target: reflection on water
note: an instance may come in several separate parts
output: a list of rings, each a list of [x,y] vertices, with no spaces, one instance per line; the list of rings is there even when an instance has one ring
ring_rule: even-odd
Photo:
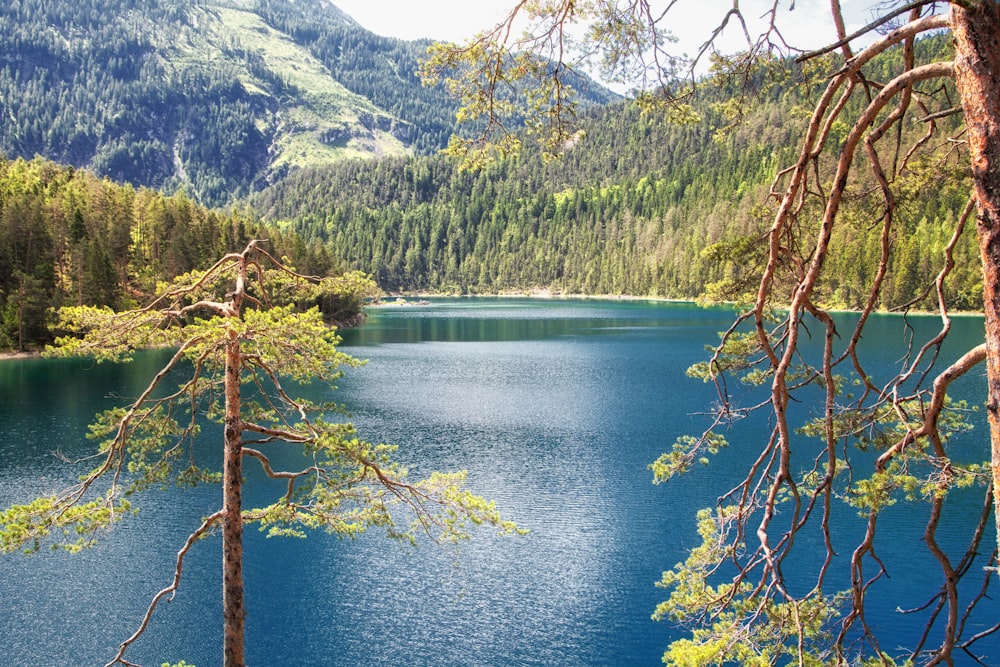
[[[721,466],[654,488],[647,466],[681,434],[697,432],[713,397],[710,388],[683,375],[730,322],[729,312],[663,303],[453,299],[426,306],[391,306],[375,309],[367,326],[343,332],[345,348],[370,362],[342,379],[336,400],[346,403],[363,437],[400,444],[399,456],[416,476],[435,470],[468,469],[472,488],[497,502],[504,514],[532,532],[521,539],[481,534],[455,551],[426,543],[414,551],[373,535],[343,542],[318,533],[303,540],[266,539],[254,530],[247,533],[248,665],[656,665],[671,636],[669,627],[649,620],[663,593],[652,585],[698,541],[692,518],[698,508],[713,505],[721,487],[739,471]],[[7,655],[28,666],[103,664],[138,621],[151,595],[168,583],[175,552],[188,531],[217,504],[215,488],[154,493],[142,500],[142,515],[113,532],[98,548],[80,555],[50,554],[0,559],[0,632]],[[88,451],[83,428],[94,412],[108,406],[107,394],[134,395],[142,381],[125,368],[81,366],[78,362],[29,361],[0,364],[0,393],[4,435],[0,442],[0,498],[6,502],[67,476],[48,450]],[[189,558],[180,594],[159,612],[134,656],[145,664],[182,660],[204,667],[221,662],[219,544],[217,536],[200,543]],[[275,492],[250,468],[249,504],[268,502]],[[140,358],[142,377],[160,360],[150,354]],[[875,623],[898,623],[889,610]],[[913,586],[909,573],[897,578]]]

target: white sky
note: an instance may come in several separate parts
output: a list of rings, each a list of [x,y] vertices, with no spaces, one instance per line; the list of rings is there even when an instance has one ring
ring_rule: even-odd
[[[377,34],[407,39],[428,38],[460,42],[485,28],[493,26],[515,4],[516,0],[331,0],[335,5],[350,15],[367,29]],[[829,16],[829,3],[825,0],[796,0],[794,11],[788,11],[790,0],[779,0],[786,40],[796,46],[814,48],[833,41],[834,31]],[[680,0],[672,12],[676,17],[672,30],[678,36],[685,51],[693,53],[732,4],[732,0]],[[861,26],[868,21],[868,8],[878,0],[843,0],[842,5],[848,17],[848,30]],[[758,16],[771,4],[768,0],[740,0],[745,16]],[[734,26],[726,32],[733,40],[740,36]]]
[[[461,43],[481,31],[492,27],[506,17],[518,0],[328,0],[348,14],[368,30],[380,35],[410,40],[425,38]],[[791,0],[776,0],[779,4],[779,28],[787,45],[805,50],[819,48],[835,41],[835,30],[829,16],[829,0],[795,0],[795,10],[788,10]],[[679,41],[668,50],[675,54],[694,56],[731,7],[734,0],[676,0],[677,4],[671,10],[669,28]],[[872,20],[869,8],[880,0],[840,0],[849,34]],[[750,23],[753,18],[763,16],[774,0],[738,0],[748,24],[747,29],[754,40],[763,30],[763,22],[756,26]],[[721,39],[716,39],[716,46],[725,52],[745,51],[747,44],[742,28],[731,20]],[[598,72],[590,71],[591,75],[607,87],[621,94],[626,94],[636,82],[606,80]],[[706,73],[710,60],[703,56],[697,68],[701,73]],[[653,6],[665,6],[668,0],[654,0]]]
[[[333,4],[347,13],[367,29],[377,34],[410,40],[426,38],[459,42],[498,22],[513,5],[514,0],[332,0]]]

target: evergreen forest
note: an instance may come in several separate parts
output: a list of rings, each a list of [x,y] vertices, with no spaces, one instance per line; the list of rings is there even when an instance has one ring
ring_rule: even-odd
[[[66,305],[95,305],[118,309],[139,306],[166,281],[194,270],[205,269],[227,253],[255,238],[267,238],[270,251],[307,275],[344,275],[326,247],[316,241],[307,245],[299,235],[264,229],[243,210],[217,211],[198,206],[183,194],[165,196],[152,190],[117,184],[88,172],[38,159],[0,160],[0,350],[32,350],[52,340],[53,308]],[[350,321],[358,315],[362,301],[372,293],[375,286],[358,274],[348,273],[342,283],[343,293],[320,305],[333,321]]]

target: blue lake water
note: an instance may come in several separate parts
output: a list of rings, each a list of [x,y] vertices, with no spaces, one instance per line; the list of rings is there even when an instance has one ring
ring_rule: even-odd
[[[424,542],[414,550],[373,534],[345,542],[317,532],[304,540],[266,538],[252,529],[246,533],[247,655],[248,665],[656,665],[675,632],[649,617],[665,593],[653,584],[697,542],[694,511],[712,505],[740,474],[741,452],[723,454],[711,467],[661,486],[653,486],[648,465],[680,435],[700,432],[715,396],[709,387],[683,373],[731,322],[731,311],[668,303],[494,299],[453,299],[418,305],[377,307],[364,327],[343,332],[345,349],[370,363],[347,373],[336,393],[365,439],[396,443],[414,478],[436,470],[467,469],[473,490],[496,501],[505,515],[531,531],[528,536],[499,538],[484,531],[456,551]],[[150,493],[139,500],[141,515],[125,522],[93,549],[74,555],[58,553],[0,557],[0,664],[47,667],[103,664],[137,625],[152,595],[168,584],[182,539],[219,504],[217,487]],[[0,501],[6,504],[62,487],[74,474],[52,451],[75,459],[94,447],[83,435],[94,413],[137,393],[164,355],[146,352],[131,367],[95,366],[79,361],[21,360],[0,363]],[[186,563],[181,589],[172,603],[162,606],[130,658],[145,665],[182,660],[203,667],[221,663],[220,549],[217,535],[198,544]],[[876,318],[866,339],[875,361],[889,365],[898,359],[902,318]],[[904,558],[883,590],[888,594],[902,586],[922,602],[934,583],[925,561]],[[882,548],[885,559],[920,550],[922,523],[893,531]],[[868,619],[906,642],[914,629],[893,611],[898,601],[886,595],[886,607]],[[958,347],[981,340],[981,319],[967,317],[956,322]],[[951,512],[956,539],[964,539],[965,518],[978,511],[978,499],[973,495]],[[251,471],[247,505],[268,502],[276,492]],[[984,427],[953,446],[988,452]],[[959,388],[975,399],[984,384],[980,374]],[[992,603],[993,622],[1000,616],[1000,604]],[[1000,637],[991,645],[1000,657]]]

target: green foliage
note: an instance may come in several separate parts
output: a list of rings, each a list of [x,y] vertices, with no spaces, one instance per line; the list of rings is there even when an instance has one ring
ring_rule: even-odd
[[[951,491],[989,483],[989,466],[985,463],[964,463],[940,459],[931,447],[928,438],[919,438],[907,445],[906,450],[869,476],[856,478],[843,492],[842,499],[851,506],[857,508],[860,516],[867,517],[871,512],[878,513],[902,500],[908,502],[941,500]],[[895,405],[881,404],[869,409],[847,409],[840,411],[833,422],[834,437],[849,439],[860,451],[874,451],[881,454],[919,428],[924,415],[923,404],[914,399]],[[972,430],[967,414],[972,411],[964,401],[955,402],[948,396],[937,419],[937,436],[946,441],[958,434]],[[801,427],[800,432],[809,436],[823,438],[825,426],[821,420],[815,420]],[[909,415],[911,422],[902,422],[899,415]]]
[[[480,172],[463,171],[443,158],[348,163],[335,167],[297,172],[251,200],[266,219],[326,244],[344,265],[372,274],[383,289],[394,291],[422,290],[491,293],[540,289],[579,294],[622,294],[693,298],[701,294],[706,284],[739,273],[746,281],[754,275],[754,267],[741,260],[717,264],[701,254],[705,245],[756,234],[761,221],[749,203],[757,198],[779,162],[774,149],[750,138],[757,129],[748,129],[736,147],[713,144],[702,127],[669,125],[661,114],[644,114],[627,104],[588,117],[572,147],[558,161],[545,164],[536,148],[526,145],[521,158],[496,162]]]
[[[681,436],[675,443],[671,451],[661,455],[650,467],[653,473],[654,483],[663,483],[670,480],[673,476],[690,471],[695,461],[705,466],[710,462],[706,456],[698,454],[716,454],[723,448],[729,446],[725,437],[718,433],[710,432],[698,439],[691,436]]]
[[[766,380],[767,374],[758,370],[763,353],[760,340],[755,332],[732,332],[719,334],[723,342],[718,349],[708,348],[713,354],[710,361],[696,363],[687,369],[686,374],[690,377],[700,379],[706,382],[712,381],[722,373],[727,373],[740,377],[746,383],[753,386],[760,386]]]
[[[121,519],[133,513],[133,509],[128,499],[104,497],[84,502],[80,493],[75,488],[60,496],[50,496],[37,498],[28,503],[9,507],[0,512],[0,554],[22,550],[27,553],[38,551],[43,542],[49,542],[52,548],[75,552],[93,545],[97,537],[108,530]]]

